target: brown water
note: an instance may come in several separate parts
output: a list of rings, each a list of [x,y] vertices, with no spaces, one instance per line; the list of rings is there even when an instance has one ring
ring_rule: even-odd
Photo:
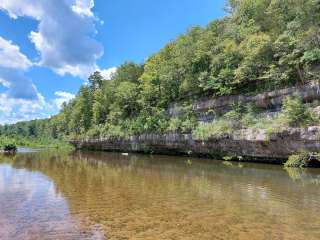
[[[173,157],[135,155],[123,156],[119,154],[99,153],[77,153],[72,155],[40,152],[19,154],[15,156],[0,156],[0,240],[88,239],[111,239],[115,240],[134,239],[148,239],[152,240],[163,239],[185,240],[220,239],[244,240],[265,239],[320,239],[320,172],[316,170],[292,170],[288,172],[279,166],[229,163]]]

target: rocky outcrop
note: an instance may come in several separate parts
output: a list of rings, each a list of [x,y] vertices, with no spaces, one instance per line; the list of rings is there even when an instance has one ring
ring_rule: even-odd
[[[289,155],[296,153],[300,151],[318,152],[320,148],[320,127],[316,126],[305,129],[301,129],[291,128],[275,134],[269,135],[263,130],[244,130],[238,131],[231,135],[226,135],[221,137],[211,138],[205,141],[194,139],[191,134],[171,134],[157,135],[153,134],[147,135],[135,136],[125,139],[114,138],[98,139],[76,140],[71,142],[77,149],[84,149],[108,151],[147,153],[165,154],[172,155],[184,155],[209,157],[221,159],[225,156],[235,156],[240,157],[247,161],[274,163],[282,163],[287,159]]]
[[[214,137],[204,141],[195,139],[191,134],[165,134],[161,135],[151,134],[138,136],[122,139],[117,138],[95,139],[80,140],[70,142],[78,148],[83,148],[95,150],[127,152],[142,152],[173,155],[180,155],[201,156],[217,158],[222,158],[226,156],[233,156],[240,157],[246,160],[271,163],[281,163],[291,155],[301,151],[314,152],[319,152],[320,148],[320,125],[306,129],[292,128],[270,135],[263,130],[251,129],[238,130],[229,135]],[[192,107],[193,111],[198,117],[199,122],[206,123],[215,119],[215,114],[220,114],[230,111],[234,103],[253,103],[259,108],[264,110],[262,114],[268,117],[273,117],[280,111],[284,97],[297,95],[300,96],[304,102],[312,102],[316,100],[320,100],[320,84],[308,84],[310,85],[297,86],[264,93],[253,96],[237,95],[205,99],[193,102]],[[172,117],[176,117],[182,114],[184,108],[177,104],[173,104],[166,112]],[[320,110],[316,107],[313,111],[320,116]]]
[[[216,114],[222,114],[227,112],[232,109],[233,104],[238,103],[242,103],[244,104],[251,103],[255,104],[258,108],[263,109],[267,112],[271,114],[280,110],[284,98],[288,96],[300,96],[304,102],[312,102],[316,100],[320,100],[320,85],[316,83],[310,84],[296,86],[288,88],[263,93],[256,95],[235,95],[219,97],[215,97],[193,101],[192,108],[195,114],[197,115],[200,122],[210,122],[214,119]],[[181,105],[178,103],[173,103],[167,111],[168,115],[175,117],[179,116],[183,111]],[[208,110],[213,110],[211,112]]]

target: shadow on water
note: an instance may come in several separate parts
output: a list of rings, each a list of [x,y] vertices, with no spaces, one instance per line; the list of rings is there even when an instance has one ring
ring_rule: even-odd
[[[302,170],[292,169],[284,170],[281,166],[260,164],[234,163],[178,157],[137,155],[125,156],[113,153],[77,152],[72,154],[53,152],[36,152],[0,157],[0,176],[17,175],[20,170],[29,177],[18,180],[32,183],[27,191],[33,192],[42,182],[55,193],[48,199],[41,197],[46,201],[35,204],[40,208],[46,208],[50,214],[50,209],[60,212],[55,204],[60,204],[62,214],[57,217],[64,223],[64,228],[50,229],[54,237],[89,239],[137,239],[307,239],[320,239],[320,217],[317,213],[320,209],[319,170]],[[33,232],[32,239],[42,239],[49,230],[45,226],[43,231],[25,228],[21,234]],[[9,193],[9,188],[0,186],[0,204]],[[54,222],[49,214],[42,220],[50,227]],[[34,215],[23,208],[20,214],[30,219]],[[19,199],[19,184],[12,184],[12,188],[18,188],[15,198]],[[0,227],[3,221],[0,206]]]

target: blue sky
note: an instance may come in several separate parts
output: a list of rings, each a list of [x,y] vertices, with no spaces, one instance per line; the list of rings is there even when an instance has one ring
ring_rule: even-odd
[[[62,102],[72,99],[89,74],[97,69],[102,71],[106,79],[113,70],[125,61],[130,60],[141,63],[149,56],[160,49],[171,40],[175,39],[178,35],[186,32],[188,28],[198,25],[205,26],[209,21],[225,16],[224,10],[225,0],[161,0],[157,1],[143,0],[14,0],[7,1],[0,0],[0,124],[47,117],[57,113]]]

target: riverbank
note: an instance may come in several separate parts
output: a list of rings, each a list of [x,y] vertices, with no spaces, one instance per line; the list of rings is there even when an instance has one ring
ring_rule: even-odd
[[[32,138],[12,137],[4,136],[0,136],[0,148],[7,145],[13,145],[20,148],[23,147],[35,148],[40,149],[55,149],[68,150],[72,150],[73,146],[66,141],[57,139],[50,139]]]
[[[320,147],[320,126],[315,126],[304,129],[300,128],[291,128],[269,135],[263,130],[254,131],[252,130],[241,130],[233,133],[218,137],[212,137],[206,140],[200,140],[196,139],[190,134],[165,134],[161,135],[153,134],[136,136],[132,136],[128,138],[111,138],[97,139],[75,140],[69,142],[78,149],[106,151],[146,153],[173,155],[183,155],[201,157],[207,157],[224,160],[238,160],[252,162],[258,162],[278,164],[283,164],[288,158],[291,155],[301,151],[312,152],[317,152]]]

